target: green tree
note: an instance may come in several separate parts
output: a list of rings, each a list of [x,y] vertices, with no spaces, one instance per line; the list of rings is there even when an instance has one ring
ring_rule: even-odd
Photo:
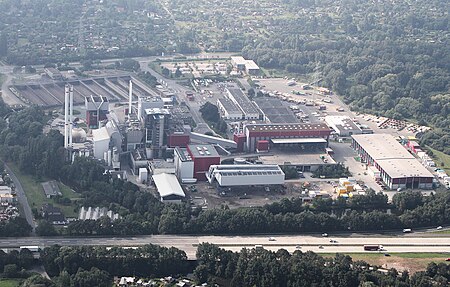
[[[58,233],[53,225],[49,222],[45,220],[40,220],[36,228],[36,234],[40,236],[54,236],[58,234]]]

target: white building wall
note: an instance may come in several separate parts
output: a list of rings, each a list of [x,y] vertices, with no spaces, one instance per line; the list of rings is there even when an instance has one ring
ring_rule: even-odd
[[[240,175],[234,176],[221,176],[219,173],[216,178],[220,186],[237,186],[260,185],[279,185],[284,184],[285,176],[284,174],[270,175],[246,175],[238,176]]]
[[[95,140],[93,145],[94,153],[94,157],[98,159],[104,159],[104,153],[108,151],[109,147],[109,139],[105,139],[103,140]]]

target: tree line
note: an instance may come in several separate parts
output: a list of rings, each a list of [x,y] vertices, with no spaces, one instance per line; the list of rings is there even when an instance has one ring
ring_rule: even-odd
[[[378,272],[376,268],[371,270],[365,261],[353,261],[351,257],[339,254],[332,258],[326,258],[312,252],[296,251],[292,254],[282,249],[275,252],[262,249],[243,249],[237,253],[227,251],[209,243],[202,243],[197,250],[198,265],[193,272],[199,283],[207,282],[211,284],[222,282],[229,282],[229,286],[237,287],[254,286],[268,287],[299,286],[329,286],[356,287],[363,286],[367,287],[376,286],[393,286],[404,287],[447,286],[450,279],[450,265],[443,263],[438,264],[430,263],[425,272],[418,272],[410,276],[407,271],[401,273],[392,268],[385,274]]]

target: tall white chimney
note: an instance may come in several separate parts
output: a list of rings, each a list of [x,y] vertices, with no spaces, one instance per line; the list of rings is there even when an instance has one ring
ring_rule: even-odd
[[[69,88],[69,143],[69,147],[72,147],[73,145],[73,139],[72,135],[73,129],[73,85],[70,85]]]
[[[69,124],[68,120],[69,114],[69,86],[67,85],[65,85],[65,98],[64,121],[64,147],[67,148],[68,146],[68,140]]]
[[[129,85],[129,105],[128,114],[131,114],[132,112],[132,81],[130,78]]]

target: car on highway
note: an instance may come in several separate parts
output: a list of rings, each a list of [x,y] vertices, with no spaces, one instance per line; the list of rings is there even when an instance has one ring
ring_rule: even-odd
[[[444,228],[441,226],[439,226],[435,229],[440,230]]]
[[[446,258],[448,259],[445,259],[445,261],[450,261],[450,258]]]
[[[301,249],[301,245],[296,245],[295,249],[296,248],[297,249]]]
[[[388,257],[392,256],[388,253],[385,253],[384,256]]]
[[[328,237],[328,234],[326,233],[322,233],[322,237]]]
[[[269,239],[267,240],[271,241],[275,241],[277,240],[273,237],[269,237]]]
[[[319,245],[319,249],[323,249],[324,247],[321,245]]]

